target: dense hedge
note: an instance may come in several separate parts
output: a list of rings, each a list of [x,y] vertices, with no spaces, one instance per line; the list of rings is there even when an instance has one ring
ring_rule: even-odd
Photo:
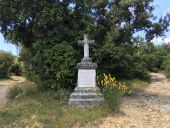
[[[14,59],[14,57],[11,53],[3,51],[0,51],[0,78],[7,78],[9,76],[11,67]]]
[[[168,14],[161,18],[154,21],[155,17],[153,14],[154,7],[151,0],[138,1],[132,0],[128,1],[116,0],[115,1],[109,0],[104,1],[104,0],[97,1],[91,0],[44,0],[38,1],[22,0],[1,0],[0,5],[0,30],[6,39],[22,46],[21,59],[24,61],[25,73],[27,77],[35,81],[44,88],[54,88],[56,89],[61,87],[72,88],[76,83],[76,63],[80,61],[83,55],[83,48],[78,48],[77,41],[81,39],[85,33],[89,34],[91,39],[96,40],[96,45],[91,47],[90,55],[92,56],[94,61],[98,63],[99,68],[98,73],[99,75],[107,72],[122,78],[133,77],[131,78],[138,77],[142,78],[147,76],[147,71],[154,67],[160,67],[163,60],[162,58],[154,63],[156,58],[152,53],[154,49],[151,45],[151,40],[156,36],[163,36],[170,23],[170,15]],[[133,40],[135,32],[145,31],[145,40],[141,40],[137,39]],[[135,44],[140,44],[142,47],[136,47]]]
[[[169,53],[166,57],[165,62],[164,60],[164,65],[165,71],[168,77],[170,78],[170,55]]]
[[[23,63],[18,59],[20,58],[15,56],[12,64],[10,68],[10,73],[14,74],[12,75],[17,75],[18,76],[23,75]]]
[[[52,88],[57,89],[62,87],[66,88],[72,88],[75,86],[76,80],[76,76],[75,78],[76,72],[76,58],[77,53],[74,48],[70,45],[65,43],[56,43],[52,42],[48,41],[50,42],[43,42],[42,41],[43,45],[39,43],[35,44],[34,47],[35,52],[33,54],[35,55],[27,56],[29,55],[28,51],[24,50],[21,54],[22,54],[22,60],[24,60],[25,70],[26,68],[25,73],[27,77],[37,82],[41,87],[46,88]]]

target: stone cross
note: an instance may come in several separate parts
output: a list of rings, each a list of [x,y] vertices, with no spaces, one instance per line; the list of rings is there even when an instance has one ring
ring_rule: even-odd
[[[78,41],[78,44],[80,44],[84,46],[84,58],[82,58],[80,63],[77,64],[78,73],[77,77],[77,85],[73,92],[70,96],[69,103],[69,105],[79,107],[88,107],[97,106],[101,104],[104,100],[101,93],[99,88],[97,87],[96,80],[96,75],[97,63],[92,62],[92,60],[89,56],[89,46],[90,44],[94,44],[94,40],[88,40],[88,38],[87,34],[84,34],[84,40]]]
[[[86,34],[84,34],[84,40],[82,40],[78,41],[79,46],[80,45],[84,45],[84,58],[89,58],[89,44],[93,44],[96,42],[93,40],[88,40],[88,35]]]

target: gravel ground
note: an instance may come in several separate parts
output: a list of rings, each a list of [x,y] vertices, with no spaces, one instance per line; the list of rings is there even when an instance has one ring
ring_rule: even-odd
[[[4,104],[6,101],[6,93],[8,89],[8,85],[6,84],[1,83],[0,86],[0,105]]]
[[[123,101],[120,109],[122,113],[117,116],[110,116],[101,120],[93,125],[84,126],[87,128],[170,128],[170,82],[163,74],[155,73],[151,73],[152,82],[151,83],[148,87],[144,89],[140,89],[136,90],[134,94],[130,97],[126,97]]]

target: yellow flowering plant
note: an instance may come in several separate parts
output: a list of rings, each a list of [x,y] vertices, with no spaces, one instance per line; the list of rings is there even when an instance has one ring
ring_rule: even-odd
[[[111,74],[104,74],[102,79],[100,80],[98,80],[98,84],[102,89],[103,90],[110,90],[115,89],[119,90],[122,95],[128,94],[129,96],[131,94],[131,90],[130,90],[125,82],[118,82],[115,77],[110,75]]]
[[[98,84],[101,89],[105,99],[105,101],[108,105],[111,110],[116,111],[118,110],[121,100],[122,96],[126,95],[126,94],[130,95],[131,94],[131,90],[128,87],[125,82],[118,82],[115,77],[110,75],[111,74],[104,74],[100,80],[97,76],[97,78]]]

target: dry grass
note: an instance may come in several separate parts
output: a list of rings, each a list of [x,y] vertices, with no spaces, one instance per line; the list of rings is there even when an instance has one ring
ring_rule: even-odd
[[[11,76],[10,78],[6,79],[0,79],[0,84],[3,84],[14,85],[18,83],[21,83],[25,81],[25,78],[22,76]]]
[[[23,95],[22,95],[18,97],[13,100],[8,101],[6,105],[5,106],[0,108],[0,127],[5,128],[3,127],[14,128],[65,128],[69,128],[74,126],[77,124],[83,125],[89,122],[92,122],[101,118],[105,116],[109,113],[107,108],[103,106],[94,108],[84,108],[86,109],[81,108],[77,108],[71,107],[67,105],[67,100],[63,101],[57,100],[56,96],[58,96],[55,91],[50,91],[42,92],[38,90],[34,84],[27,81],[25,82],[20,84],[19,86],[21,86],[23,90]]]

